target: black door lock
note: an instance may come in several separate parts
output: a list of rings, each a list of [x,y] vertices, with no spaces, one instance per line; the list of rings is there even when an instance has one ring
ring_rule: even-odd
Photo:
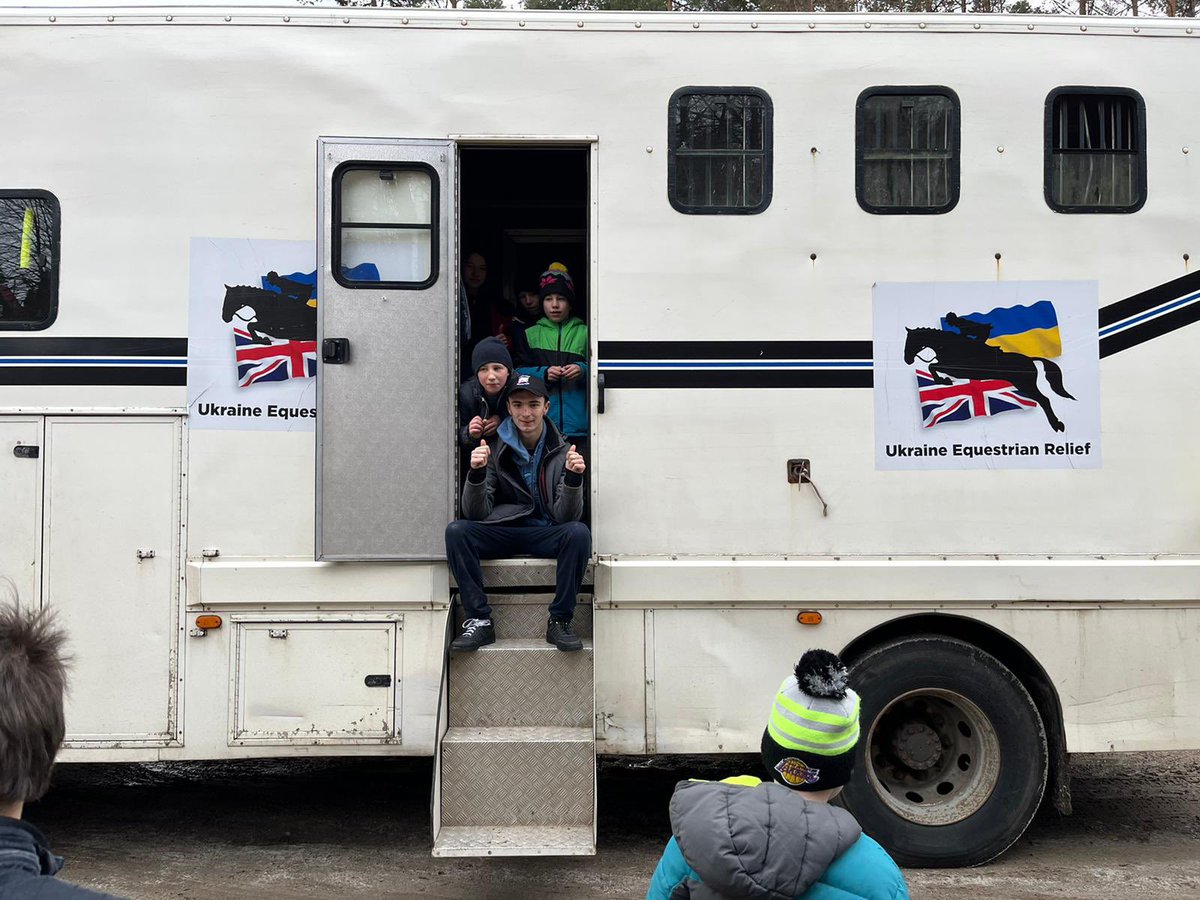
[[[324,338],[322,345],[322,361],[327,364],[346,364],[349,359],[349,341],[345,338]]]

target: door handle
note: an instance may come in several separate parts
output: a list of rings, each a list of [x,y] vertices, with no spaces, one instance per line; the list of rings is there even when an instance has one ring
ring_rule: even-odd
[[[605,373],[600,373],[597,378],[598,393],[597,396],[597,414],[604,414],[605,410]]]
[[[19,444],[13,447],[13,454],[15,458],[36,459],[40,457],[40,447],[36,445],[23,445]]]
[[[349,359],[349,341],[345,338],[324,338],[322,345],[322,361],[327,364],[346,364]]]

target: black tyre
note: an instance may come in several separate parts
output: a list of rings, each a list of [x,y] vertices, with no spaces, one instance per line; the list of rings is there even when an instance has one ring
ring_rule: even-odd
[[[1047,781],[1048,753],[1045,729],[1036,705],[1020,681],[994,657],[963,641],[937,636],[917,636],[881,646],[851,664],[851,684],[861,697],[861,732],[854,772],[842,797],[865,831],[886,847],[900,865],[915,867],[951,867],[979,865],[1001,854],[1021,836],[1038,809]]]

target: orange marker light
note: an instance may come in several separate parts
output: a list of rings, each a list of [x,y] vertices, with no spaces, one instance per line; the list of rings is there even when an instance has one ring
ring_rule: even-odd
[[[805,610],[799,612],[796,618],[799,623],[805,625],[817,625],[821,623],[823,618],[820,612],[813,610]]]
[[[221,627],[222,623],[222,618],[218,615],[207,614],[197,616],[195,623],[196,627],[202,629],[216,629]]]

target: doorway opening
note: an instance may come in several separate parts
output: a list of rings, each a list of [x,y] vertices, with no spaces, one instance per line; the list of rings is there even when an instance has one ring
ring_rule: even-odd
[[[540,275],[556,264],[567,269],[576,295],[569,315],[588,323],[589,293],[589,146],[475,146],[459,147],[459,372],[462,383],[475,378],[471,360],[474,347],[484,337],[498,337],[509,349],[515,369],[541,375],[548,365],[569,364],[571,354],[562,349],[539,353],[524,336],[546,314],[538,295]],[[576,444],[590,467],[588,440],[590,415],[588,375],[571,382],[550,376],[545,379],[551,395],[551,419],[569,442]],[[465,472],[469,450],[463,432],[473,410],[459,407],[460,460],[459,485]],[[585,522],[590,522],[590,502],[586,502]]]

